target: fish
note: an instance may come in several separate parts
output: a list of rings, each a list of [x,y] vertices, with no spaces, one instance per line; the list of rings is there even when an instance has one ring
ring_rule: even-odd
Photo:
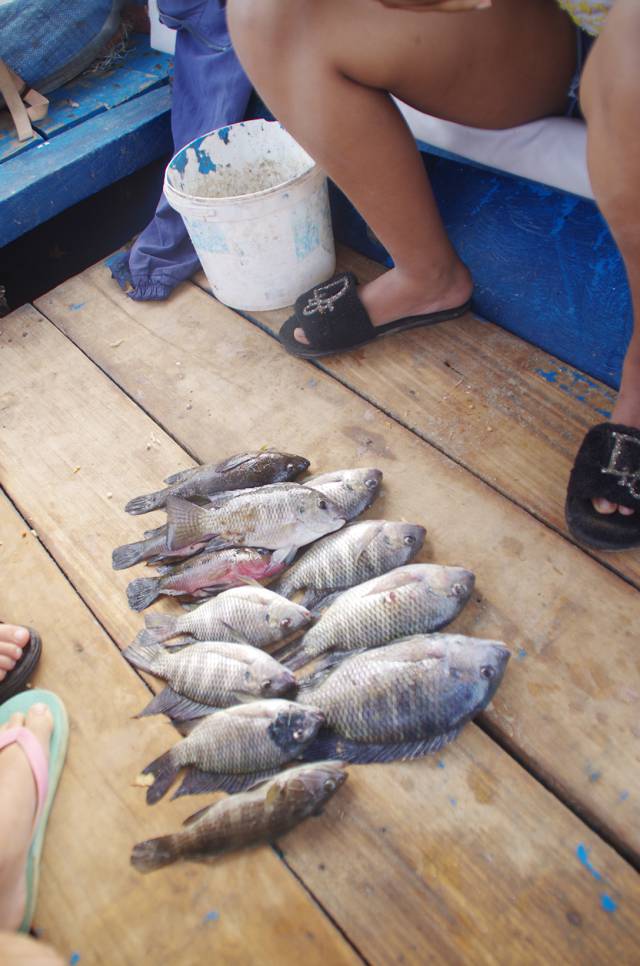
[[[304,753],[304,760],[335,758],[355,763],[367,763],[417,758],[440,749],[456,738],[463,726],[489,704],[501,681],[511,652],[502,642],[448,634],[414,635],[377,649],[356,653],[341,659],[330,655],[316,672],[299,684],[298,703],[319,709],[325,716],[326,724]]]
[[[190,734],[148,765],[140,777],[140,784],[146,784],[146,776],[152,776],[154,783],[147,787],[146,801],[151,805],[161,799],[182,769],[187,768],[186,775],[173,797],[222,790],[231,793],[239,792],[275,774],[281,767],[299,756],[315,737],[324,719],[320,712],[310,707],[305,708],[291,701],[277,699],[244,704],[217,711],[198,722]]]
[[[185,821],[183,829],[179,832],[144,841],[135,845],[130,858],[132,866],[141,872],[147,873],[179,860],[210,861],[219,855],[262,842],[273,841],[311,815],[318,815],[323,807],[346,780],[347,774],[341,762],[329,761],[293,767],[246,792],[224,799],[197,811]]]
[[[221,548],[233,546],[258,547],[275,550],[274,561],[283,560],[290,562],[298,548],[342,527],[346,521],[338,507],[326,496],[300,484],[286,483],[271,485],[256,489],[225,494],[222,502],[214,502],[210,508],[203,508],[176,497],[170,497],[166,505],[168,524],[168,547],[174,550],[208,538],[211,547]]]
[[[249,581],[261,581],[281,573],[285,566],[285,561],[274,562],[271,551],[251,548],[234,548],[212,551],[187,560],[176,566],[159,567],[159,577],[138,578],[130,582],[127,588],[127,596],[130,607],[137,612],[147,607],[162,595],[178,597],[188,595],[194,598],[209,597],[225,588],[238,586]]]
[[[167,526],[165,525],[156,530],[148,531],[144,534],[144,539],[117,547],[112,551],[112,568],[116,570],[125,569],[146,560],[150,564],[170,560],[175,563],[186,560],[207,547],[207,541],[201,541],[174,551],[170,550],[167,545]]]
[[[169,496],[177,496],[185,499],[196,498],[208,499],[218,492],[256,487],[273,483],[290,481],[306,470],[310,465],[308,460],[301,456],[271,451],[237,454],[220,463],[194,467],[171,475],[163,481],[169,485],[161,490],[134,498],[126,504],[125,511],[131,514],[141,514],[164,507]]]
[[[311,609],[318,608],[325,599],[410,562],[422,548],[426,534],[425,527],[415,524],[377,520],[355,523],[325,537],[306,550],[301,555],[270,588],[289,599],[299,591],[304,591],[300,604]]]
[[[266,588],[247,586],[226,590],[216,597],[179,616],[160,613],[152,613],[145,616],[145,640],[163,642],[180,635],[186,635],[189,639],[199,641],[237,641],[261,648],[265,648],[294,634],[308,626],[312,619],[311,613],[300,605],[292,602]]]
[[[346,469],[313,476],[305,479],[304,484],[328,496],[339,508],[348,522],[352,520],[370,507],[378,495],[383,475],[380,470],[374,468],[360,469]]]
[[[412,634],[438,631],[449,623],[460,613],[472,593],[475,581],[474,573],[459,567],[449,567],[433,564],[410,564],[359,585],[343,593],[331,603],[318,622],[288,651],[285,663],[292,671],[327,652],[375,648]]]
[[[250,645],[228,642],[204,642],[172,652],[158,643],[136,640],[122,652],[131,665],[164,679],[169,685],[154,697],[138,717],[161,713],[168,715],[173,721],[182,721],[204,716],[221,707],[226,707],[260,698],[276,698],[284,696],[296,688],[297,683],[292,673],[263,651]]]

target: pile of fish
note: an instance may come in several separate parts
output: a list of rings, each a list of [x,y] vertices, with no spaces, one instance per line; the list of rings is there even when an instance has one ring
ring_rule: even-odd
[[[217,465],[199,467],[168,477],[165,489],[131,500],[125,509],[134,515],[164,509],[166,522],[139,541],[114,550],[115,570],[144,561],[158,567],[158,576],[134,579],[126,590],[131,608],[141,611],[162,595],[177,597],[189,608],[180,613],[148,613],[140,633],[124,653],[131,664],[167,682],[140,715],[166,714],[184,737],[144,769],[136,783],[146,786],[149,805],[159,801],[180,777],[174,797],[223,790],[231,796],[193,814],[183,831],[136,844],[130,861],[144,873],[182,859],[203,861],[230,850],[277,837],[320,809],[346,779],[345,764],[413,759],[443,748],[490,702],[502,679],[510,654],[505,644],[441,631],[458,616],[474,591],[475,575],[462,567],[412,562],[424,545],[426,530],[421,524],[376,519],[352,522],[375,502],[383,477],[377,468],[345,469],[293,481],[310,467],[307,458],[270,451],[237,455]],[[299,680],[294,672],[312,662],[316,665]]]

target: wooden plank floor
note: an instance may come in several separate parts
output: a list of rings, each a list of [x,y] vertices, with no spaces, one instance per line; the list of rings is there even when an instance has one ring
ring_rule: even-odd
[[[472,319],[398,337],[317,366],[285,355],[268,332],[215,302],[196,284],[184,285],[167,303],[134,303],[119,292],[100,264],[3,320],[0,338],[0,475],[8,498],[0,506],[5,579],[0,586],[0,615],[39,626],[47,648],[36,682],[59,692],[68,704],[73,725],[69,760],[48,835],[37,924],[67,957],[77,950],[83,963],[284,963],[310,962],[573,963],[637,962],[640,834],[640,671],[635,630],[639,554],[597,558],[572,545],[562,530],[561,505],[568,463],[581,433],[612,401],[605,388],[591,383],[583,394],[557,361],[490,325]],[[266,444],[304,453],[317,471],[343,465],[378,465],[385,473],[385,492],[369,515],[422,521],[430,531],[423,558],[465,564],[477,572],[478,594],[455,625],[460,631],[506,639],[515,654],[492,708],[437,759],[358,768],[324,815],[282,839],[279,854],[265,847],[208,867],[176,866],[144,878],[129,870],[128,853],[134,841],[174,826],[201,802],[163,803],[149,810],[131,779],[168,741],[163,722],[130,720],[150,692],[119,654],[142,624],[127,607],[123,589],[135,573],[110,570],[110,550],[163,519],[160,514],[140,521],[121,512],[128,497],[152,489],[172,470]],[[365,277],[376,268],[347,252],[343,259]],[[268,329],[282,314],[271,313],[258,321]]]

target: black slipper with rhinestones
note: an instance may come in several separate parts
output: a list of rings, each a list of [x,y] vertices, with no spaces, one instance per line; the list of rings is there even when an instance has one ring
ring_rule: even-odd
[[[315,358],[358,347],[381,337],[406,330],[435,324],[462,316],[470,309],[470,299],[459,307],[423,315],[405,317],[383,325],[374,327],[357,291],[358,283],[354,273],[348,272],[336,275],[324,284],[306,292],[297,299],[294,308],[294,314],[282,326],[279,333],[280,342],[290,353],[307,358]],[[300,343],[293,334],[298,327],[304,331],[309,344]]]

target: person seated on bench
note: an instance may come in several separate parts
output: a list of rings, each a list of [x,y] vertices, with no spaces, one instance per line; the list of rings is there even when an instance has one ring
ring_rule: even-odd
[[[577,111],[577,90],[588,127],[588,164],[594,195],[624,258],[636,313],[640,312],[640,136],[637,105],[640,97],[640,2],[634,0],[278,0],[228,0],[227,13],[234,47],[256,88],[276,116],[346,194],[393,258],[394,268],[361,287],[351,275],[341,275],[297,299],[295,314],[283,326],[279,337],[288,351],[311,358],[367,342],[379,335],[453,318],[467,311],[473,288],[472,277],[447,238],[417,147],[390,94],[428,114],[471,126],[498,129]],[[626,355],[622,384],[611,422],[593,428],[583,443],[570,480],[566,510],[570,531],[581,541],[606,550],[640,546],[640,506],[640,330],[637,326]]]

